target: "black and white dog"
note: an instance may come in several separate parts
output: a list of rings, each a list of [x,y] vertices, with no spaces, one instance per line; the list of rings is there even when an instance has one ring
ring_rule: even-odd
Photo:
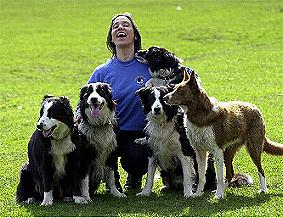
[[[183,77],[183,72],[186,71],[190,73],[194,70],[181,64],[180,59],[173,53],[164,48],[156,46],[152,46],[146,50],[136,52],[136,58],[141,62],[147,64],[150,70],[152,78],[147,82],[146,86],[156,87],[161,85],[176,84],[182,81]],[[165,187],[172,189],[183,189],[182,179],[183,181],[182,169],[183,168],[179,167],[168,171],[161,171],[161,176]],[[207,172],[207,176],[210,182],[206,183],[205,190],[214,190],[216,187],[215,177],[215,173],[213,164],[214,162],[212,157],[210,154],[208,161],[208,165],[210,168]],[[200,79],[197,74],[198,81],[201,83]],[[198,178],[198,174],[196,174],[196,181]],[[139,141],[142,142],[142,140]]]
[[[79,113],[82,120],[79,124],[79,129],[86,137],[88,141],[95,150],[96,155],[94,159],[92,160],[90,178],[90,195],[94,194],[99,186],[101,180],[104,180],[109,188],[111,194],[117,197],[126,197],[126,195],[118,190],[115,184],[114,172],[113,168],[115,165],[114,161],[118,160],[115,158],[117,146],[116,135],[114,131],[115,119],[115,103],[113,100],[110,86],[106,83],[97,82],[88,84],[82,87],[80,92]]]
[[[32,203],[36,201],[41,201],[41,205],[47,206],[53,204],[53,199],[62,199],[70,201],[72,199],[77,203],[86,203],[90,200],[88,186],[88,173],[91,158],[88,143],[84,137],[79,133],[77,128],[74,124],[74,118],[73,111],[68,98],[64,97],[44,96],[36,129],[31,138],[28,144],[28,156],[29,160],[22,168],[20,175],[20,180],[17,188],[16,197],[18,202]]]
[[[174,105],[174,106],[168,104],[164,102],[163,97],[173,89],[169,86],[151,87],[150,86],[139,89],[136,93],[140,98],[143,108],[144,113],[147,115],[147,124],[145,128],[146,135],[148,137],[146,141],[152,153],[149,159],[148,169],[148,173],[145,188],[139,193],[136,195],[142,195],[146,196],[150,194],[153,184],[153,179],[157,165],[161,168],[161,176],[167,176],[165,184],[170,190],[181,186],[183,187],[184,196],[187,198],[193,195],[193,180],[192,176],[197,168],[194,164],[196,162],[195,151],[191,146],[187,137],[185,123],[185,115],[179,106]],[[207,182],[211,187],[214,186],[212,189],[216,187],[215,174],[213,164],[210,163],[208,169],[207,178]],[[172,179],[172,174],[176,177]],[[181,180],[177,178],[182,178]]]
[[[171,84],[176,84],[182,81],[184,69],[191,73],[192,69],[188,67],[182,65],[180,59],[173,53],[164,48],[156,46],[152,46],[146,50],[141,50],[136,53],[136,58],[141,62],[147,64],[150,70],[151,76],[152,77],[146,84],[146,86],[161,86]]]

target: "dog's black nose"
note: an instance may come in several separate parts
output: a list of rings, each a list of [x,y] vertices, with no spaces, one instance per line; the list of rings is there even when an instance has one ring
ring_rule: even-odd
[[[159,107],[155,107],[154,110],[154,112],[158,114],[159,112],[160,114],[161,108]]]
[[[37,124],[37,128],[38,130],[42,130],[43,128],[43,123],[39,123],[41,124]]]
[[[98,99],[99,98],[93,97],[91,99],[92,104],[93,103],[97,103]]]

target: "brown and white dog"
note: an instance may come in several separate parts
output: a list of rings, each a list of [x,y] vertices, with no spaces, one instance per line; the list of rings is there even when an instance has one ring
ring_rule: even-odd
[[[217,183],[216,198],[223,198],[225,189],[224,178],[224,168],[223,163],[225,159],[226,172],[226,176],[229,183],[234,175],[232,162],[236,152],[242,145],[245,145],[250,155],[258,170],[260,185],[260,192],[268,193],[265,176],[261,161],[261,153],[264,151],[273,155],[283,155],[283,145],[272,141],[265,136],[265,126],[262,114],[258,108],[254,105],[246,102],[235,101],[229,102],[218,102],[213,98],[209,98],[205,91],[196,80],[194,72],[190,75],[185,71],[183,81],[175,86],[173,91],[167,94],[164,98],[168,103],[180,105],[187,107],[187,116],[188,126],[190,130],[189,134],[189,138],[192,145],[196,150],[199,174],[199,185],[195,194],[197,196],[201,196],[205,181],[205,170],[207,151],[212,152],[216,162],[217,174]]]

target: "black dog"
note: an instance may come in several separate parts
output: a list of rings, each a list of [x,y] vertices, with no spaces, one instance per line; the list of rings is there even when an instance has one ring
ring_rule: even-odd
[[[184,111],[178,106],[174,105],[170,105],[163,101],[163,97],[173,89],[168,86],[162,86],[160,87],[146,87],[139,89],[136,93],[139,97],[143,106],[143,110],[147,117],[147,123],[145,130],[147,137],[146,143],[147,143],[152,153],[149,159],[148,173],[146,185],[142,192],[137,195],[149,195],[153,184],[153,179],[156,167],[158,165],[161,169],[161,177],[166,188],[171,189],[183,189],[185,198],[193,195],[193,188],[197,187],[198,180],[197,165],[195,152],[188,140],[186,132]],[[215,172],[212,159],[210,158],[208,162],[208,165],[206,177],[206,189],[213,190],[216,188]],[[192,175],[195,174],[194,183],[192,180]],[[138,142],[143,142],[142,140]]]
[[[143,51],[138,51],[136,54],[136,58],[141,62],[147,64],[150,70],[152,78],[147,82],[146,86],[158,86],[172,84],[176,84],[182,81],[184,69],[190,73],[194,70],[190,68],[182,65],[180,59],[173,53],[164,48],[162,48],[157,46],[153,46]]]
[[[86,203],[90,201],[88,183],[88,174],[91,157],[92,152],[89,151],[90,147],[86,139],[79,133],[77,128],[74,124],[74,115],[68,98],[64,97],[44,96],[41,109],[37,128],[33,134],[28,144],[28,156],[29,160],[23,167],[20,173],[20,180],[17,188],[16,199],[19,202],[32,203],[36,201],[41,201],[41,205],[47,206],[53,204],[53,199],[73,200],[77,203]]]

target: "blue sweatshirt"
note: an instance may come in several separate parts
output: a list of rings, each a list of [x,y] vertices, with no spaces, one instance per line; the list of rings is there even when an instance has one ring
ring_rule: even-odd
[[[93,72],[88,82],[88,83],[99,82],[105,82],[111,85],[113,97],[117,104],[116,111],[116,116],[118,119],[120,130],[127,131],[142,131],[145,125],[145,116],[142,110],[142,107],[138,97],[135,95],[135,91],[144,86],[146,82],[150,79],[150,75],[148,66],[144,64],[137,61],[136,58],[126,62],[119,61],[118,59],[114,57],[103,64],[97,67]]]

